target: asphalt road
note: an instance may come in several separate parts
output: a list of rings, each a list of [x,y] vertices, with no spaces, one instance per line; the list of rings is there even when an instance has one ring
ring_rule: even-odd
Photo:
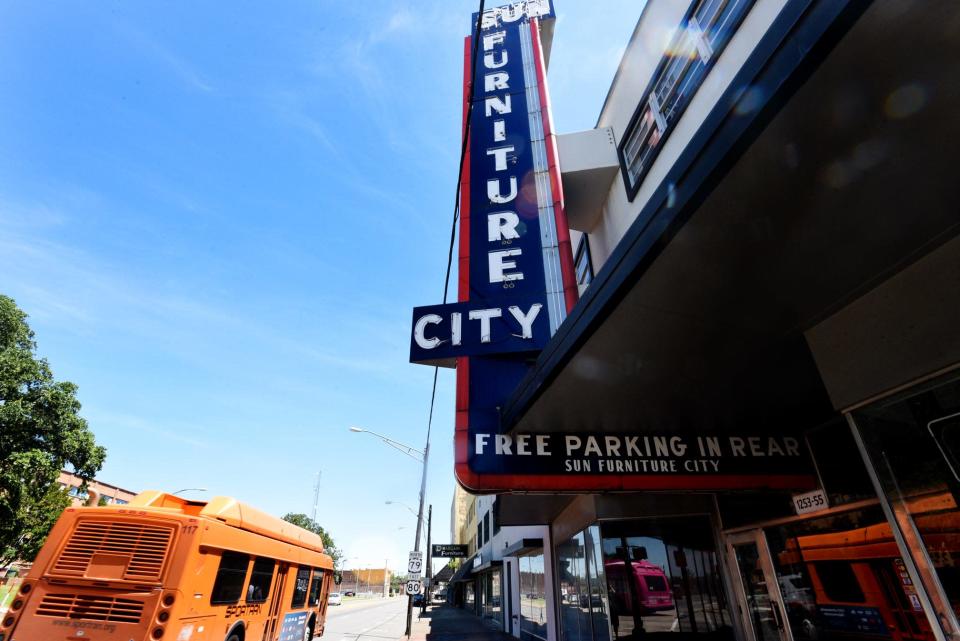
[[[374,598],[367,601],[349,602],[341,606],[330,606],[328,610],[325,633],[317,640],[328,641],[382,641],[387,639],[394,641],[402,636],[405,630],[407,597],[393,597],[385,599]]]

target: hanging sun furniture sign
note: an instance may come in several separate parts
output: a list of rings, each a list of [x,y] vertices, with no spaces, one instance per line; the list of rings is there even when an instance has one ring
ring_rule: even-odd
[[[465,38],[464,105],[472,94],[468,143],[461,180],[457,303],[414,308],[411,331],[410,362],[457,367],[455,457],[458,482],[473,491],[588,491],[600,489],[716,489],[754,486],[805,488],[810,486],[809,458],[798,437],[771,438],[746,428],[722,437],[669,431],[614,435],[585,431],[567,434],[506,434],[499,412],[577,300],[577,288],[563,200],[556,139],[551,122],[541,32],[555,17],[550,0],[530,0],[484,11],[476,38]]]
[[[545,65],[540,36],[542,23],[556,19],[550,0],[529,0],[487,10],[480,16],[477,40],[465,38],[465,103],[473,93],[468,147],[461,177],[458,280],[458,302],[413,309],[410,362],[457,367],[456,470],[461,484],[478,491],[486,487],[479,473],[485,453],[474,451],[472,434],[498,432],[498,408],[517,386],[535,357],[554,333],[578,299],[569,232],[563,208],[555,138],[550,121],[545,80]]]
[[[562,209],[554,139],[544,105],[543,68],[538,23],[554,17],[548,0],[522,2],[489,10],[482,17],[476,65],[470,63],[473,45],[468,37],[466,48],[466,79],[475,66],[470,137],[462,181],[460,241],[460,302],[414,309],[410,361],[417,363],[453,365],[454,357],[530,353],[542,349],[577,299],[568,229]]]

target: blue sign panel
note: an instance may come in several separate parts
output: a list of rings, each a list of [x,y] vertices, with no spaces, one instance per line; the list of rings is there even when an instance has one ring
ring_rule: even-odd
[[[534,37],[539,38],[529,19],[553,17],[550,0],[530,0],[484,11],[474,48],[478,60],[473,61],[473,93],[469,153],[468,199],[461,233],[468,237],[469,255],[460,268],[468,267],[468,302],[419,308],[414,311],[410,353],[411,363],[445,364],[458,357],[526,352],[542,349],[566,314],[554,205],[535,58]],[[470,320],[468,314],[477,314],[490,309],[495,320],[484,325],[490,332],[476,333],[483,316]]]
[[[278,641],[303,641],[308,619],[308,612],[295,612],[288,614],[284,617],[278,638]]]
[[[828,630],[848,633],[869,634],[884,636],[890,636],[879,609],[874,607],[846,606],[839,605],[837,606],[818,606],[817,610],[820,615],[823,627]]]
[[[471,302],[419,307],[413,310],[414,339],[411,345],[410,361],[423,363],[453,358],[462,355],[465,350],[473,355],[524,352],[542,349],[549,336],[549,327],[545,306],[544,296],[513,296],[492,306],[486,306],[481,302]]]

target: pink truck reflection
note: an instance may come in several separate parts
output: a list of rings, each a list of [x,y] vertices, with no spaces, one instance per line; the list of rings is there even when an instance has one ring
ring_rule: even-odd
[[[605,562],[606,577],[612,593],[610,597],[620,614],[629,614],[634,612],[633,604],[638,606],[637,614],[646,614],[674,608],[674,604],[668,578],[661,568],[646,560],[630,561],[629,586],[627,584],[628,577],[624,569],[625,561],[612,559]]]

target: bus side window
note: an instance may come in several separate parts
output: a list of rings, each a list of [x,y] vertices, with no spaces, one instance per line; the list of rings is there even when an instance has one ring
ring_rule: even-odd
[[[321,587],[323,579],[323,571],[314,567],[313,572],[312,580],[310,585],[308,605],[311,607],[317,606],[320,600]]]
[[[813,564],[828,599],[834,602],[864,603],[866,598],[850,561],[818,561]]]
[[[310,567],[299,567],[297,572],[291,607],[296,608],[305,606],[308,591],[308,587],[310,575]]]
[[[247,571],[249,564],[249,555],[224,550],[221,556],[220,564],[211,595],[211,604],[229,604],[236,603],[242,594]]]
[[[276,562],[272,559],[261,557],[257,557],[254,563],[247,592],[246,602],[251,603],[261,603],[266,601],[269,596]]]

